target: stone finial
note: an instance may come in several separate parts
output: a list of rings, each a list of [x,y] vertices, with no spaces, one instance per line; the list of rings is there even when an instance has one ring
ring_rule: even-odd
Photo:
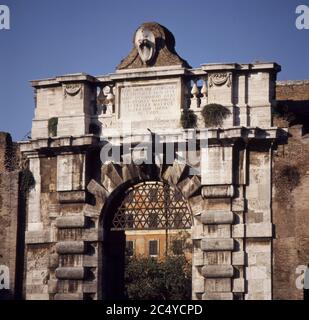
[[[166,28],[155,22],[148,22],[142,24],[136,31],[133,38],[133,47],[128,56],[121,61],[116,70],[150,67],[157,66],[168,66],[173,65],[190,68],[189,64],[178,55],[175,50],[175,39],[172,33]]]

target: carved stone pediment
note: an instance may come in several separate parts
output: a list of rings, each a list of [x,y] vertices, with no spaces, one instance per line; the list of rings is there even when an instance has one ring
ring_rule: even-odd
[[[133,38],[133,47],[128,56],[121,61],[116,70],[128,69],[143,68],[145,67],[178,65],[182,67],[191,68],[188,63],[177,54],[175,50],[175,39],[172,33],[166,28],[155,22],[149,22],[141,25],[136,31]]]

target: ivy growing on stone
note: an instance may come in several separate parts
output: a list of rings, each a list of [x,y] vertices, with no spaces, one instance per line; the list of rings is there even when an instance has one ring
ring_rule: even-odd
[[[54,118],[50,118],[48,122],[48,130],[49,136],[53,137],[56,136],[57,136],[57,130],[58,122],[58,118],[56,117],[52,117]]]
[[[26,195],[30,190],[34,188],[35,184],[35,180],[31,171],[28,168],[23,170],[20,173],[20,190],[23,195]]]
[[[197,117],[195,113],[191,110],[189,109],[184,109],[181,115],[181,120],[180,118],[181,124],[184,129],[195,128],[197,124]]]
[[[227,118],[231,113],[229,109],[219,104],[209,104],[205,106],[204,106],[202,110],[202,115],[204,119],[205,125],[207,127],[218,127],[222,126],[223,122],[223,120]]]
[[[278,102],[280,103],[275,104],[271,109],[272,113],[272,116],[279,118],[281,118],[289,122],[289,123],[293,122],[296,118],[295,114],[289,110],[289,106],[287,104]]]
[[[300,173],[297,167],[295,166],[289,165],[285,165],[281,170],[282,181],[284,181],[286,185],[290,190],[291,191],[295,188],[300,184]]]

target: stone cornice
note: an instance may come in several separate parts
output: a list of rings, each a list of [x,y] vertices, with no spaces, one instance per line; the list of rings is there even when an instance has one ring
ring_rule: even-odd
[[[231,127],[233,128],[221,129],[196,129],[198,130],[191,129],[185,130],[181,129],[170,131],[159,131],[155,133],[161,136],[162,143],[166,142],[173,143],[192,140],[196,135],[196,140],[204,140],[208,139],[208,144],[215,144],[221,141],[222,142],[233,143],[240,139],[245,141],[256,140],[274,141],[287,135],[287,130],[274,127],[264,129],[251,127]],[[121,136],[115,131],[106,136],[106,138],[90,134],[76,137],[70,136],[47,138],[39,138],[34,140],[19,142],[21,152],[29,156],[35,152],[51,149],[82,148],[85,147],[94,147],[102,145],[107,141],[112,140],[112,144],[120,144],[124,143],[124,139],[128,137],[125,133]],[[145,139],[146,133],[141,133],[131,135],[131,143],[136,144],[142,142],[146,142]]]

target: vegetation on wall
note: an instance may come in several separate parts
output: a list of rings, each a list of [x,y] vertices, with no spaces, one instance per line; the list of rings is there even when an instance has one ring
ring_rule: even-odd
[[[295,166],[290,165],[286,165],[282,167],[280,171],[282,179],[281,177],[281,179],[282,183],[284,179],[284,181],[289,190],[291,191],[300,184],[300,173],[297,167]]]
[[[53,137],[56,136],[57,136],[58,119],[57,117],[56,117],[52,117],[54,118],[50,118],[48,122],[48,130],[49,136]]]
[[[204,119],[205,125],[207,127],[218,127],[222,126],[223,122],[223,120],[227,118],[231,113],[229,109],[219,104],[209,104],[205,106],[204,106],[202,110],[202,115]]]
[[[296,118],[294,113],[290,111],[288,105],[283,103],[280,103],[280,102],[273,106],[272,107],[272,115],[277,118],[282,118],[282,119],[287,121],[290,123],[294,121],[295,119]]]
[[[180,118],[181,124],[184,129],[195,128],[197,124],[197,117],[193,110],[188,109],[184,109],[181,115],[181,120]]]
[[[16,164],[15,152],[14,147],[11,136],[8,133],[6,136],[6,143],[5,156],[4,165],[6,170],[9,171],[13,171]]]
[[[100,129],[99,125],[95,124],[96,123],[91,123],[89,126],[89,133],[92,134],[99,135],[101,130]]]
[[[27,195],[27,194],[35,185],[35,180],[31,171],[27,168],[20,172],[20,183],[19,185],[20,191],[23,195]]]

